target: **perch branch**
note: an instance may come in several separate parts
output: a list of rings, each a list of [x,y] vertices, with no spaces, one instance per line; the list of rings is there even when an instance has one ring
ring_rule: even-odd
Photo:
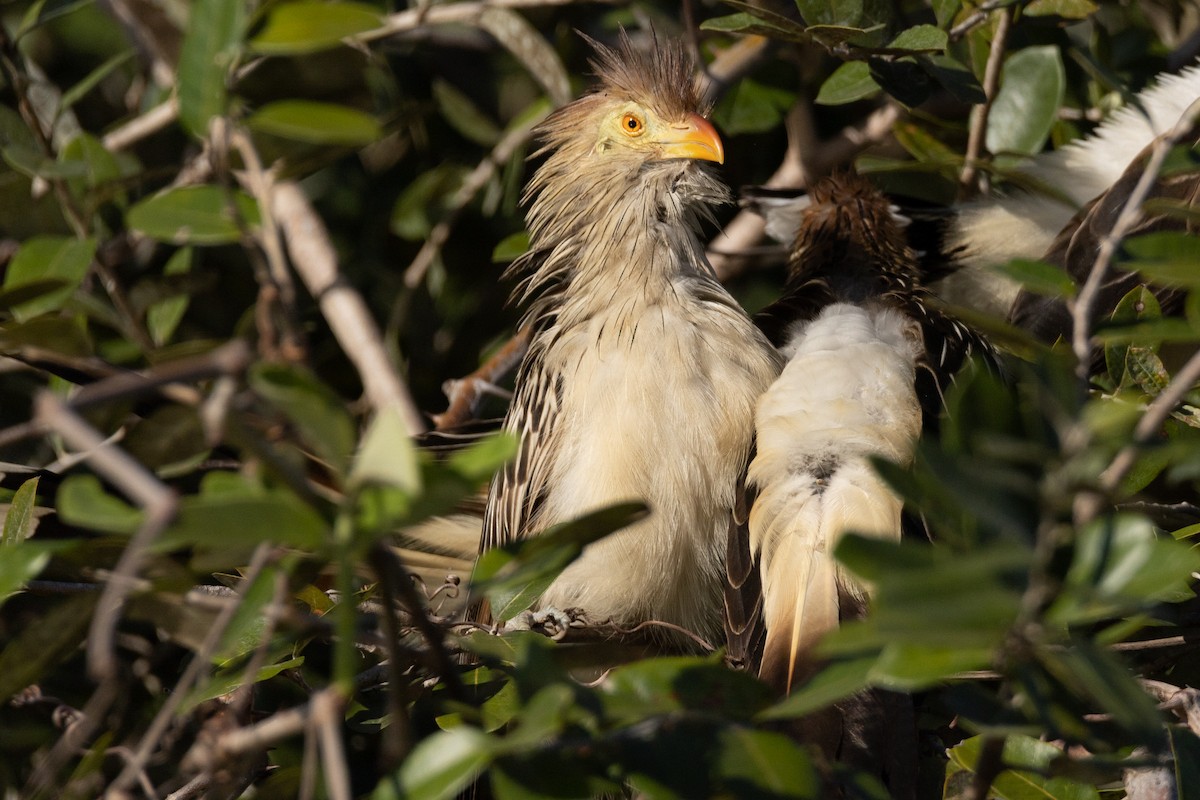
[[[975,193],[979,161],[983,151],[989,115],[999,87],[1000,72],[1013,13],[1011,8],[1004,8],[999,11],[996,29],[992,42],[985,68],[983,87],[985,101],[972,109],[967,148],[959,181],[959,189],[960,199]]]

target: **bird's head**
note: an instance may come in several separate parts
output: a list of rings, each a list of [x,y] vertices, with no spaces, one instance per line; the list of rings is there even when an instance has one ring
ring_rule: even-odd
[[[542,131],[547,150],[570,153],[574,157],[612,163],[625,162],[642,163],[684,159],[723,163],[724,153],[720,137],[705,115],[709,108],[696,84],[694,62],[682,43],[655,39],[652,49],[636,49],[623,31],[619,48],[613,49],[589,39],[597,55],[592,63],[600,82],[594,90],[559,110],[544,125]]]

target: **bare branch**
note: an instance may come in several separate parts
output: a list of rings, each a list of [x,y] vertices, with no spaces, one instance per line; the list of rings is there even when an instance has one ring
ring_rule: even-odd
[[[999,87],[1000,74],[1013,13],[1011,8],[1004,8],[998,12],[997,24],[985,69],[983,87],[985,102],[972,108],[967,148],[959,181],[961,197],[973,194],[977,189],[976,183],[980,158],[983,151],[989,114]]]
[[[292,264],[319,305],[342,349],[358,370],[367,397],[375,411],[392,410],[398,413],[412,435],[422,431],[427,427],[408,390],[388,358],[379,329],[360,294],[339,277],[336,255],[324,225],[311,206],[300,187],[290,180],[275,183],[272,193],[274,210],[284,232]]]
[[[450,430],[475,418],[477,410],[477,405],[483,394],[483,387],[495,384],[521,361],[528,347],[531,331],[528,326],[522,328],[481,366],[470,374],[460,379],[448,382],[449,405],[445,412],[433,416],[436,429],[440,431]]]

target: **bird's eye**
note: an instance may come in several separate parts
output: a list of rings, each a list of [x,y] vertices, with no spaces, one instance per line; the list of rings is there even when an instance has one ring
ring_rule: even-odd
[[[632,136],[640,135],[643,131],[644,124],[641,118],[631,113],[627,113],[622,117],[621,126],[625,133]]]

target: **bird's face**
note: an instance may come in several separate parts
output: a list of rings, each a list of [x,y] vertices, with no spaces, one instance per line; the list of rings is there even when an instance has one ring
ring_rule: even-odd
[[[600,133],[597,149],[601,155],[633,155],[644,160],[690,159],[723,163],[724,155],[722,142],[714,127],[698,113],[690,112],[676,118],[669,118],[642,104],[630,101],[607,108],[601,120]]]

